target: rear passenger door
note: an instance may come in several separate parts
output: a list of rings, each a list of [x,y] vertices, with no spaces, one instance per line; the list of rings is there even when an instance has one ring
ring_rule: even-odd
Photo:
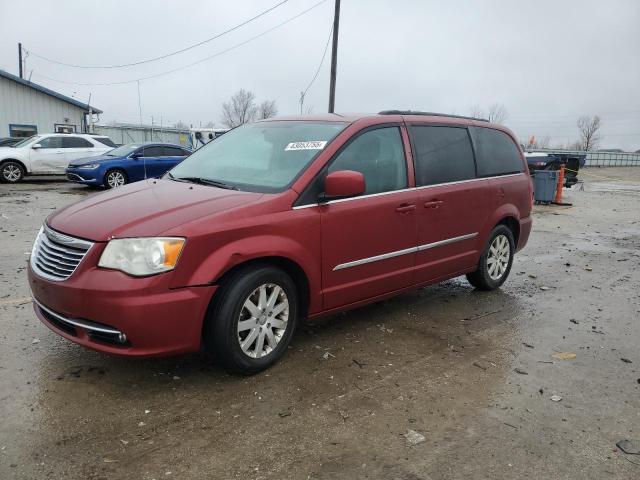
[[[182,161],[186,156],[185,151],[177,147],[169,146],[164,146],[164,153],[162,169],[160,173],[161,175],[172,168]]]
[[[97,150],[91,142],[84,138],[72,136],[61,136],[62,147],[64,154],[65,163],[63,168],[67,167],[69,162],[77,159],[94,156],[104,152],[101,150]]]
[[[469,133],[465,126],[414,124],[408,126],[412,145],[417,190],[418,226],[418,249],[416,261],[416,284],[438,280],[460,273],[477,263],[482,243],[480,233],[489,215],[491,204],[489,179],[477,179],[474,154]]]

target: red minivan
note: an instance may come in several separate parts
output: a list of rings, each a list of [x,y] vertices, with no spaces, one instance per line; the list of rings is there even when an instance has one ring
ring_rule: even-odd
[[[515,252],[525,246],[531,230],[532,188],[524,157],[513,134],[505,128],[478,119],[408,111],[384,111],[377,115],[357,116],[333,115],[271,119],[238,127],[195,152],[161,178],[142,181],[91,197],[52,214],[40,230],[31,253],[28,273],[36,314],[51,330],[72,341],[105,353],[134,356],[170,355],[207,349],[226,369],[250,374],[268,367],[285,352],[299,320],[355,307],[464,274],[472,285],[485,291],[499,287],[508,277]]]

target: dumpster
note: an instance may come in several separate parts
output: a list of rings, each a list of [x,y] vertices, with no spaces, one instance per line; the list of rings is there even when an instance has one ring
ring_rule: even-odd
[[[547,170],[539,170],[535,172],[533,180],[534,194],[534,200],[538,203],[550,203],[554,201],[556,192],[559,173],[559,171]]]

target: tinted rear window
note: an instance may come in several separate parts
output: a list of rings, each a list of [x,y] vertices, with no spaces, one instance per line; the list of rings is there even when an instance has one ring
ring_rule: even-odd
[[[114,148],[118,146],[109,138],[105,137],[93,137],[94,140],[98,142],[107,146]]]
[[[474,137],[476,148],[476,154],[478,173],[480,177],[519,173],[523,171],[523,162],[522,162],[519,149],[508,135],[501,131],[488,128],[483,128],[473,127],[472,130]]]
[[[409,129],[413,144],[417,186],[430,185],[472,179],[476,176],[473,152],[470,139],[466,128],[461,127],[427,126],[412,125]]]

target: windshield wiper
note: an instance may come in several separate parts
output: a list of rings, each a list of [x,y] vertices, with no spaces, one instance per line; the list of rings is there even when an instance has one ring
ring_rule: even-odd
[[[214,186],[220,188],[232,190],[239,190],[238,187],[220,181],[199,177],[177,177],[173,176],[169,171],[168,173],[169,177],[173,180],[200,184],[205,185]]]

